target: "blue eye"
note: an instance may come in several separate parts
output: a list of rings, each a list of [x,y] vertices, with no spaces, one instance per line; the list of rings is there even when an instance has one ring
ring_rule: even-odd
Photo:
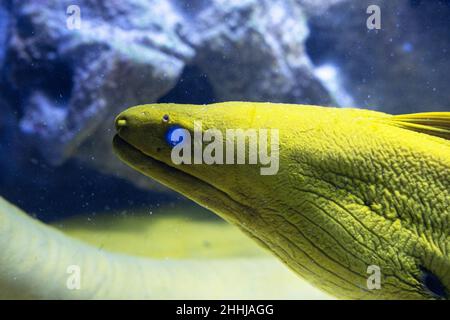
[[[187,130],[179,126],[171,126],[167,131],[165,135],[165,139],[168,144],[173,147],[181,143],[186,140],[189,133]]]

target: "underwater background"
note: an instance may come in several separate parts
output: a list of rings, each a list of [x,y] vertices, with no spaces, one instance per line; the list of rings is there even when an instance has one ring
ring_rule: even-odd
[[[138,104],[161,102],[202,104],[232,100],[263,101],[374,109],[394,114],[450,109],[450,1],[426,0],[190,0],[162,0],[80,1],[42,0],[37,1],[1,0],[0,9],[0,195],[40,220],[65,228],[78,226],[71,232],[88,241],[91,233],[114,227],[105,217],[121,220],[131,216],[138,216],[129,229],[137,228],[143,215],[152,218],[155,224],[162,215],[169,213],[169,222],[152,234],[154,245],[160,240],[166,244],[160,252],[154,247],[154,256],[163,256],[182,229],[185,237],[198,237],[198,229],[183,229],[183,221],[190,220],[220,223],[218,218],[122,164],[112,152],[113,120],[120,111]],[[223,234],[223,242],[210,244],[206,228],[200,246],[191,250],[202,256],[201,248],[214,255],[214,246],[239,246],[242,240],[237,233]],[[368,24],[370,5],[379,6],[381,15],[380,26]],[[130,246],[122,248],[119,236],[111,246],[126,253]],[[248,255],[255,251],[242,246],[239,254]],[[190,207],[179,217],[180,209]]]

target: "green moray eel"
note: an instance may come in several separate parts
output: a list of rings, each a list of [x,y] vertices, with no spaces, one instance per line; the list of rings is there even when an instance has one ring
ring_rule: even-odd
[[[116,120],[117,134],[114,139],[114,150],[125,163],[209,209],[239,228],[313,285],[338,298],[361,299],[448,299],[450,290],[450,241],[449,237],[450,195],[450,113],[444,112],[393,116],[385,113],[359,109],[328,108],[313,106],[240,102],[228,102],[209,105],[152,104],[133,107],[121,113]],[[276,129],[279,133],[279,171],[273,175],[261,175],[259,165],[202,164],[174,164],[171,157],[172,147],[167,141],[167,132],[173,128],[183,128],[194,135],[194,121],[201,121],[203,131],[214,128],[224,132],[228,129]],[[380,286],[369,287],[372,267],[380,271]]]

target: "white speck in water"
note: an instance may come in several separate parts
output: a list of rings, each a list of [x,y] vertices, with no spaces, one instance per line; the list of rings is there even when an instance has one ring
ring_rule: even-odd
[[[413,45],[411,43],[407,42],[406,42],[402,45],[402,49],[405,53],[409,53],[413,51]]]

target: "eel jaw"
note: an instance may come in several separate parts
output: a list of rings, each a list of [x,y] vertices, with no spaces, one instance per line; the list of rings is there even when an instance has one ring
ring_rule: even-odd
[[[229,195],[206,182],[185,172],[156,159],[142,152],[127,142],[116,133],[113,140],[113,148],[115,153],[121,160],[134,169],[192,200],[202,206],[214,212],[228,222],[239,227],[254,237],[253,233],[249,230],[244,229],[240,213],[252,210],[233,199]]]

